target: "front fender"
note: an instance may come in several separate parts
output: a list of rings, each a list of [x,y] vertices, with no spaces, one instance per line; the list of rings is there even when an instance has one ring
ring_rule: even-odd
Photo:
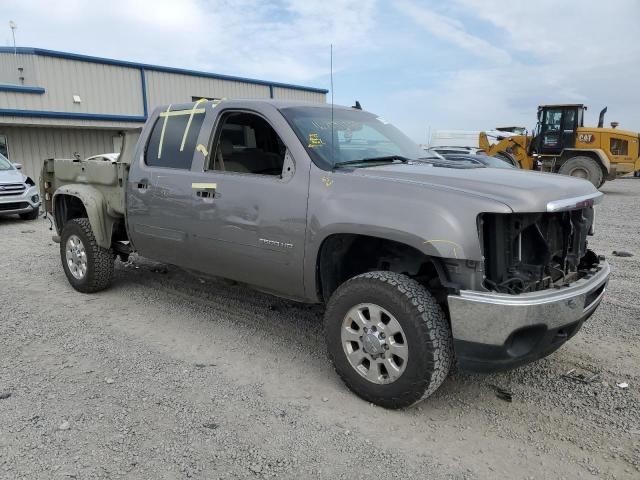
[[[56,210],[58,203],[57,199],[61,196],[68,196],[77,198],[81,201],[87,214],[94,235],[99,246],[106,249],[111,248],[111,233],[115,219],[108,215],[107,210],[107,203],[102,193],[93,186],[81,184],[70,184],[58,188],[54,194],[53,199],[53,214],[56,221],[56,227],[60,235],[64,223],[67,219],[61,218]]]

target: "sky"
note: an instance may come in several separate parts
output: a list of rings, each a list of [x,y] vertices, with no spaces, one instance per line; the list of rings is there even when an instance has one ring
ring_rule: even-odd
[[[596,125],[599,109],[608,105],[607,122],[618,120],[621,128],[640,132],[640,42],[636,41],[640,20],[640,0],[538,0],[534,1],[470,0],[431,1],[427,0],[179,0],[97,1],[67,0],[0,0],[0,43],[12,45],[9,20],[17,22],[16,45],[57,50],[319,87],[330,88],[330,47],[333,43],[334,103],[352,105],[357,98],[365,109],[379,114],[420,143],[427,143],[429,133],[440,129],[481,130],[508,125],[534,127],[537,105],[549,103],[583,103],[589,106],[585,123]]]

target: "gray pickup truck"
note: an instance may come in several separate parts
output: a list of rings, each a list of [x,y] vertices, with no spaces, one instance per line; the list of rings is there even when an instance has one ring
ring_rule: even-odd
[[[228,278],[294,301],[326,304],[324,330],[329,356],[347,386],[364,399],[387,408],[407,407],[436,391],[455,362],[463,370],[488,372],[517,367],[550,354],[576,333],[602,301],[610,270],[606,261],[587,248],[587,236],[594,233],[594,206],[603,196],[587,181],[563,176],[469,165],[429,156],[393,126],[375,115],[356,108],[265,100],[236,100],[169,105],[155,110],[141,132],[127,135],[119,159],[100,158],[89,160],[51,159],[44,162],[40,185],[46,210],[54,218],[64,271],[71,285],[80,292],[97,292],[111,284],[116,256],[125,261],[131,252],[202,274]]]

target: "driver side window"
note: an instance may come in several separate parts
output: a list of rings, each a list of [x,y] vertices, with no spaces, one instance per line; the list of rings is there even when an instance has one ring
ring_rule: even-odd
[[[229,172],[281,176],[286,152],[286,147],[275,131],[264,118],[250,112],[230,112],[223,116],[215,138],[215,147],[211,150],[213,154],[210,161],[209,169]]]

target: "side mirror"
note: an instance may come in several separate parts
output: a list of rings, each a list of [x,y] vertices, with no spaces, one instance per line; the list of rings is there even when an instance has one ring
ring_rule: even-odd
[[[13,163],[13,165],[16,169],[21,170],[22,168],[22,164],[18,163]]]

